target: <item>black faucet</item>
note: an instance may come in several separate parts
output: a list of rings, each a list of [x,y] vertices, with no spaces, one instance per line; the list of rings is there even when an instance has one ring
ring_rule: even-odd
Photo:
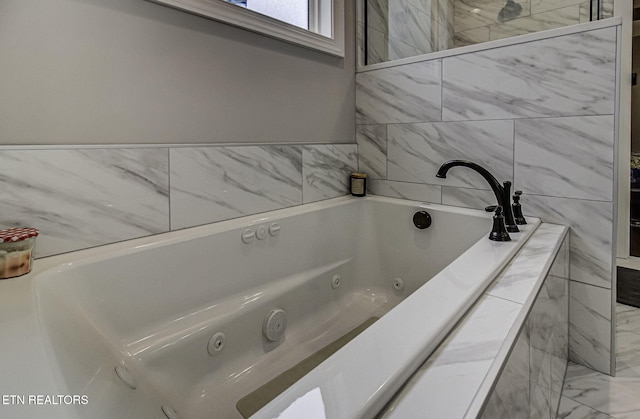
[[[451,160],[444,163],[439,169],[436,175],[439,178],[446,178],[446,174],[452,167],[459,166],[467,167],[472,169],[479,173],[489,184],[495,195],[497,200],[497,204],[502,207],[504,214],[504,222],[508,232],[519,232],[519,229],[515,223],[510,199],[511,199],[510,193],[511,185],[511,181],[505,181],[502,186],[497,179],[487,170],[474,162],[462,160]]]

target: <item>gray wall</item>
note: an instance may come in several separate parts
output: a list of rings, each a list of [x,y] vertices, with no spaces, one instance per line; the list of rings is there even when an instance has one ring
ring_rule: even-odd
[[[354,3],[346,1],[346,59],[340,59],[142,0],[3,0],[0,5],[0,144],[192,143],[293,142],[354,142]]]

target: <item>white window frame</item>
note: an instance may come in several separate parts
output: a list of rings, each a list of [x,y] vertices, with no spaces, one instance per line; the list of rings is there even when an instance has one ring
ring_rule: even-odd
[[[222,0],[149,0],[154,2],[243,28],[291,43],[339,57],[344,57],[344,0],[311,0],[309,4],[309,30],[304,29],[229,3]]]

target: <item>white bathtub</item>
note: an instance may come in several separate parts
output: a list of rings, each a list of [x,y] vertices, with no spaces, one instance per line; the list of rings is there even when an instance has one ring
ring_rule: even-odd
[[[77,252],[77,258],[36,275],[34,281],[39,315],[50,344],[51,363],[63,394],[86,394],[90,403],[76,406],[69,414],[89,419],[122,417],[157,418],[175,415],[181,418],[241,418],[235,404],[259,387],[374,316],[380,319],[254,414],[258,417],[297,417],[299,408],[333,418],[374,416],[425,359],[526,240],[540,222],[534,219],[509,242],[492,242],[487,239],[492,223],[489,213],[379,197],[357,198],[346,197],[102,247],[103,252]],[[276,307],[287,312],[287,326],[282,338],[269,342],[262,334],[263,318]],[[434,223],[428,229],[418,230],[411,219],[418,209],[430,212]],[[219,351],[207,349],[212,335],[224,332],[224,347]],[[247,244],[241,238],[247,228],[266,235]],[[131,389],[114,371],[132,376]],[[276,224],[281,228],[272,235],[268,229]]]

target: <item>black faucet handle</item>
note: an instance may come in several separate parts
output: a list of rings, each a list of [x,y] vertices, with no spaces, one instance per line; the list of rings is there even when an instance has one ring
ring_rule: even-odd
[[[523,215],[521,206],[520,202],[520,196],[522,195],[522,191],[515,191],[513,197],[514,202],[512,206],[513,213],[515,222],[518,225],[522,225],[527,224],[526,220]]]
[[[498,206],[499,205],[488,205],[490,206],[485,207],[485,211],[488,212],[495,212]]]
[[[488,238],[493,241],[510,241],[511,239],[505,227],[504,220],[503,211],[503,207],[498,204],[495,208],[495,213],[493,219],[493,227],[491,232]]]
[[[522,194],[522,191],[518,190],[520,191],[515,191],[513,197],[514,204],[517,203],[519,203],[520,198]]]

